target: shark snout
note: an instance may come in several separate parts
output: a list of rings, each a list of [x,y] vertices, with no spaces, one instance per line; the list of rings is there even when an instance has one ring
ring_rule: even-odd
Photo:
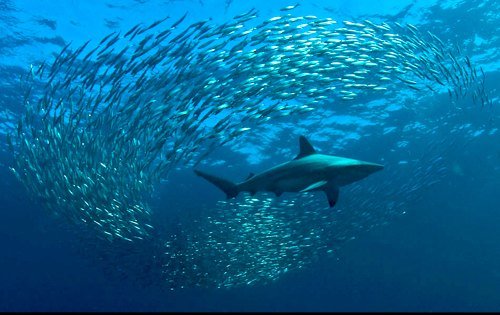
[[[357,171],[364,177],[379,171],[383,169],[384,167],[383,165],[375,163],[373,163],[365,162],[357,166]]]
[[[384,166],[380,164],[372,163],[368,166],[368,168],[371,172],[372,173],[379,171],[385,168],[384,167]]]

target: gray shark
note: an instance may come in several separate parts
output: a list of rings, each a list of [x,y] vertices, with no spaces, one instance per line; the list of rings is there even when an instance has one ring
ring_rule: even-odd
[[[222,190],[226,194],[227,199],[235,197],[241,192],[249,192],[253,195],[258,191],[272,192],[279,196],[285,192],[296,192],[325,191],[330,207],[334,207],[337,202],[339,194],[339,187],[344,186],[364,178],[373,173],[383,169],[383,165],[352,159],[317,153],[310,143],[304,136],[300,136],[299,140],[300,148],[299,154],[292,160],[278,165],[260,173],[255,175],[251,173],[247,179],[240,183],[234,183],[216,176],[211,175],[195,169],[195,173],[213,184]]]

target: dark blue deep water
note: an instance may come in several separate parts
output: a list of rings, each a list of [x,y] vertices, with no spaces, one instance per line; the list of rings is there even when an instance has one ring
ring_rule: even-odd
[[[451,1],[338,1],[142,0],[60,0],[46,1],[24,0],[0,0],[0,229],[0,311],[500,311],[500,119],[499,115],[500,49],[500,6],[496,0]],[[290,115],[263,122],[235,141],[218,147],[197,168],[230,179],[241,179],[293,158],[298,150],[298,136],[304,134],[320,152],[385,164],[385,170],[341,189],[338,204],[330,209],[322,192],[312,193],[313,203],[305,203],[312,213],[338,213],[340,225],[321,225],[340,230],[351,239],[336,246],[333,253],[313,248],[311,252],[302,252],[300,259],[315,257],[300,268],[291,268],[272,280],[219,288],[204,285],[171,290],[162,286],[157,276],[172,266],[151,266],[151,251],[144,246],[126,247],[93,239],[95,231],[54,216],[54,211],[17,179],[9,169],[17,157],[6,146],[7,133],[15,133],[17,120],[24,112],[19,76],[45,59],[50,63],[69,42],[77,48],[89,39],[96,44],[110,32],[124,33],[138,23],[150,24],[169,15],[171,24],[189,12],[179,28],[210,17],[215,26],[231,21],[232,17],[256,7],[262,20],[287,13],[279,8],[298,3],[296,15],[310,15],[342,21],[411,24],[417,26],[423,33],[430,31],[455,51],[463,64],[466,55],[484,74],[484,82],[480,83],[488,100],[485,105],[467,95],[462,98],[450,97],[445,89],[432,92],[428,89],[416,91],[403,84],[390,86],[390,93],[364,94],[352,101],[343,102],[328,95],[328,100],[318,104],[313,116]],[[179,163],[155,185],[154,192],[146,198],[152,210],[151,223],[161,231],[153,239],[159,244],[178,222],[212,216],[224,206],[228,214],[219,220],[232,220],[230,208],[249,201],[241,196],[232,203],[220,206],[225,197],[219,190],[192,173],[193,164]],[[216,258],[210,248],[203,247],[199,254],[209,261]],[[252,252],[257,241],[250,235],[244,245]],[[316,221],[306,219],[299,228],[308,231]],[[186,234],[196,235],[202,230],[194,224]],[[292,193],[285,193],[280,200],[297,197]],[[369,223],[357,224],[366,218],[359,213],[370,216]],[[203,282],[200,277],[192,275],[191,282]],[[255,199],[270,197],[258,192]],[[348,211],[360,208],[355,217]],[[256,213],[255,209],[244,214],[250,216]],[[154,33],[162,31],[162,23]],[[204,106],[219,106],[215,102]]]

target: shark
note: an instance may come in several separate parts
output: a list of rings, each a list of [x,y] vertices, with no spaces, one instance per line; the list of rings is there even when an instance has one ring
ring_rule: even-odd
[[[339,188],[360,180],[384,168],[383,165],[353,159],[318,153],[310,143],[302,134],[299,138],[299,153],[293,160],[277,165],[258,174],[251,173],[244,182],[234,183],[218,176],[211,175],[199,170],[194,170],[195,174],[203,178],[223,191],[228,199],[236,197],[241,192],[249,192],[252,196],[260,191],[274,193],[278,198],[285,192],[297,193],[301,192],[322,191],[326,194],[330,208],[335,206],[339,197]]]

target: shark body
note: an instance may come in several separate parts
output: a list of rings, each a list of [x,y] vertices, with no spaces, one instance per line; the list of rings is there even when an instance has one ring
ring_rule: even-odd
[[[300,136],[299,140],[300,146],[300,151],[296,158],[288,162],[283,163],[271,168],[256,175],[252,174],[244,181],[240,183],[233,183],[220,177],[214,176],[195,169],[195,173],[213,184],[225,192],[228,199],[235,197],[241,192],[250,192],[252,195],[259,191],[273,192],[278,196],[285,192],[295,192],[324,191],[327,197],[330,207],[334,207],[337,202],[339,194],[339,187],[358,181],[377,171],[383,169],[382,165],[358,160],[317,153],[310,143],[304,136]]]

